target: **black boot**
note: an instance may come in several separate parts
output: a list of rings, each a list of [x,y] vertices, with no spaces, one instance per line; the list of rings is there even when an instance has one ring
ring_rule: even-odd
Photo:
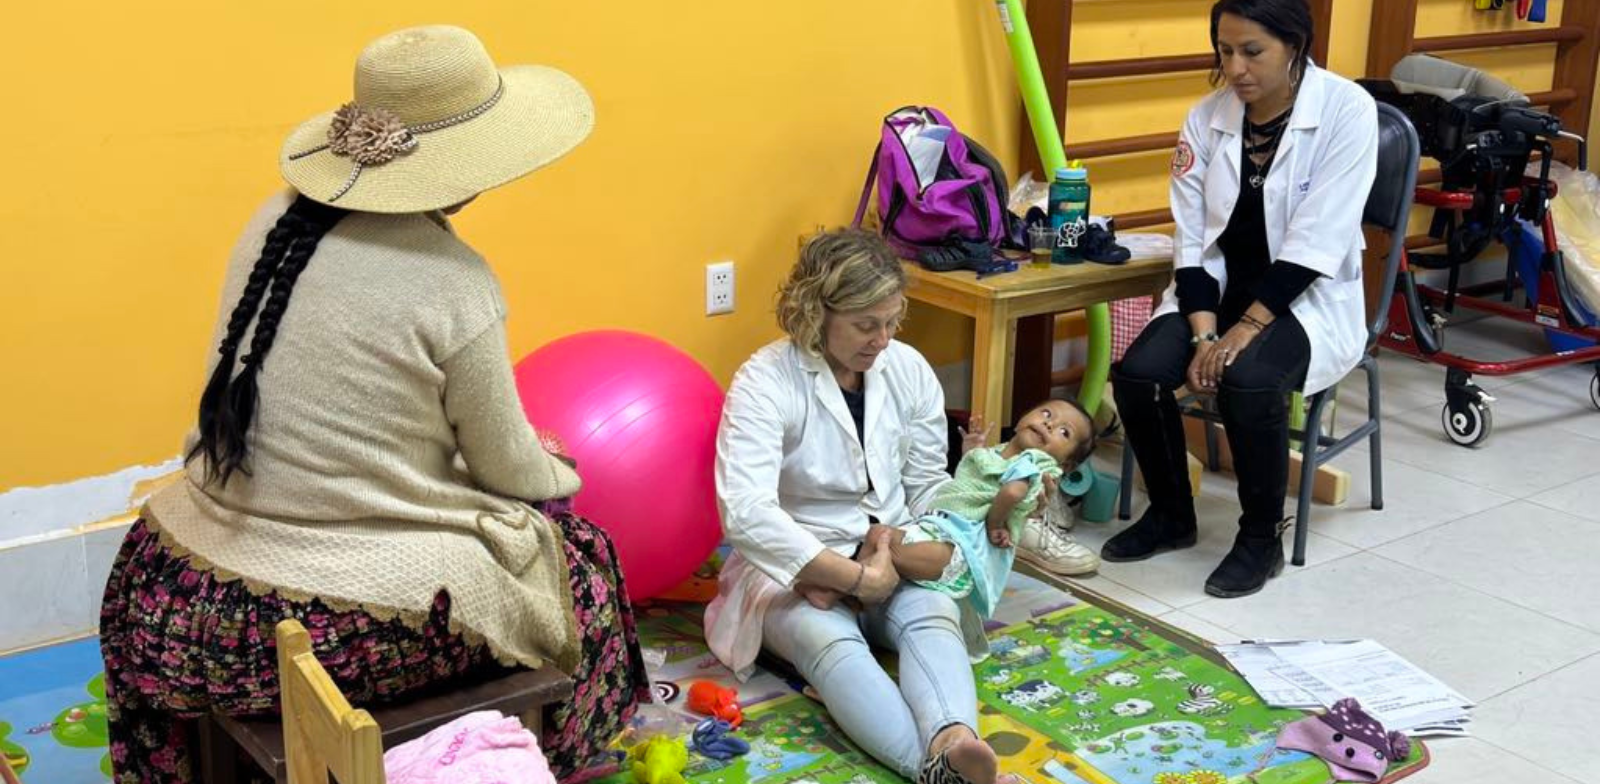
[[[1253,594],[1261,590],[1270,578],[1278,576],[1285,566],[1280,532],[1265,536],[1246,532],[1242,527],[1232,548],[1206,581],[1205,590],[1207,594],[1222,598],[1235,598]],[[1278,532],[1287,527],[1289,521],[1285,520],[1278,527]]]
[[[1190,488],[1186,445],[1180,411],[1172,394],[1155,383],[1129,379],[1118,374],[1114,390],[1127,444],[1131,446],[1144,478],[1151,504],[1138,521],[1103,544],[1101,556],[1104,561],[1119,562],[1143,560],[1163,551],[1190,547],[1196,543],[1196,523],[1192,492]]]
[[[1153,504],[1137,521],[1105,542],[1102,547],[1101,559],[1110,562],[1128,562],[1144,560],[1165,551],[1182,549],[1193,546],[1197,540],[1197,526],[1192,516],[1185,520],[1174,520],[1161,514]]]
[[[1241,508],[1240,529],[1232,548],[1206,582],[1205,591],[1212,596],[1227,598],[1244,596],[1259,592],[1269,578],[1280,574],[1284,565],[1281,536],[1290,523],[1283,516],[1288,474],[1288,412],[1284,393],[1273,389],[1246,390],[1224,385],[1217,400],[1224,420],[1238,483]]]

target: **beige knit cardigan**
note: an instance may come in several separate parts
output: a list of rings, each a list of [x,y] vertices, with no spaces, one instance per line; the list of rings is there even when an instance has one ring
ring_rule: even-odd
[[[202,461],[190,461],[185,478],[150,498],[144,515],[173,549],[259,593],[272,591],[295,600],[316,598],[337,609],[357,608],[418,627],[426,620],[438,592],[451,598],[451,627],[473,643],[486,643],[501,663],[537,667],[549,662],[569,673],[577,663],[579,649],[561,530],[528,503],[573,495],[581,486],[575,473],[544,450],[521,410],[504,340],[504,307],[496,279],[484,261],[454,235],[441,214],[383,215],[354,212],[326,234],[298,281],[259,377],[259,408],[250,435],[249,476],[235,475],[225,487],[204,484]],[[216,333],[209,345],[208,378],[225,325],[273,223],[293,197],[284,193],[269,201],[252,220],[230,260]]]

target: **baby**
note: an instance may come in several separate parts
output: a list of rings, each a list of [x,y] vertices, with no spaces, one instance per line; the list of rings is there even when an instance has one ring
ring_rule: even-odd
[[[1022,416],[1010,441],[997,447],[983,447],[988,432],[977,419],[963,443],[963,455],[952,480],[938,490],[927,513],[911,525],[890,531],[887,539],[895,568],[904,579],[966,601],[981,619],[990,618],[1009,577],[1015,552],[1012,546],[1026,520],[1041,506],[1040,499],[1056,491],[1057,479],[1086,460],[1096,444],[1093,421],[1082,407],[1073,401],[1050,399]],[[829,607],[840,597],[835,593],[801,585],[796,589],[817,607]],[[871,537],[857,559],[868,557],[878,539]]]

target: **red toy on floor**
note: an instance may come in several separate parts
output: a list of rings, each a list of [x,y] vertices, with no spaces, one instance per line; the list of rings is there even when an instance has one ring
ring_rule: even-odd
[[[722,686],[712,681],[700,680],[693,683],[689,688],[687,706],[693,712],[714,717],[727,722],[736,729],[742,722],[742,712],[737,701],[737,690]]]

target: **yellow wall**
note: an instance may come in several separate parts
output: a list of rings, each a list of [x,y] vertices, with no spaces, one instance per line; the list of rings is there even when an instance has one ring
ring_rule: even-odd
[[[348,71],[362,43],[392,28],[444,20],[476,29],[502,62],[543,61],[577,74],[598,100],[598,130],[571,158],[480,201],[460,216],[459,229],[497,266],[509,299],[511,347],[517,357],[555,337],[583,329],[617,327],[654,333],[690,351],[724,383],[749,351],[775,336],[770,295],[792,258],[797,234],[848,220],[882,113],[903,103],[934,103],[1008,162],[1017,156],[1018,110],[1008,57],[989,0],[814,0],[810,2],[518,2],[206,3],[186,1],[154,4],[25,3],[9,12],[14,34],[0,58],[11,79],[0,156],[9,186],[0,197],[0,262],[6,271],[0,286],[0,488],[53,483],[170,457],[192,418],[223,261],[239,226],[257,202],[278,185],[274,162],[280,139],[293,123],[348,99]],[[1202,51],[1208,0],[1077,0],[1073,52],[1082,60]],[[1170,131],[1205,86],[1190,75],[1083,85],[1070,93],[1069,140]],[[1095,163],[1096,207],[1108,211],[1157,207],[1164,202],[1166,155],[1152,154]],[[1331,33],[1333,69],[1349,76],[1363,71],[1372,0],[1338,0]],[[972,335],[966,320],[918,308],[908,334],[937,363],[959,360]],[[1422,0],[1422,35],[1506,25],[1511,14],[1476,15],[1465,0]],[[727,257],[738,261],[737,314],[703,317],[703,264]],[[1548,52],[1528,51],[1474,56],[1524,89],[1542,90],[1549,82]]]
[[[1207,23],[1210,0],[1154,0],[1132,3],[1121,0],[1077,0],[1074,7],[1073,54],[1074,61],[1194,53],[1209,47]],[[1083,141],[1111,137],[1172,131],[1180,125],[1196,97],[1209,88],[1202,73],[1075,83],[1069,91],[1068,141]],[[1167,151],[1092,162],[1097,212],[1149,209],[1165,205]],[[1331,69],[1353,79],[1364,75],[1372,4],[1383,0],[1337,0],[1329,36]],[[1527,92],[1548,89],[1554,45],[1451,54],[1450,58],[1496,73]],[[1423,36],[1537,26],[1516,21],[1510,10],[1497,13],[1475,12],[1467,0],[1420,0],[1417,34]],[[1559,20],[1560,0],[1550,1],[1549,18]],[[1137,96],[1138,111],[1129,111],[1130,96]]]
[[[1207,23],[1212,0],[1076,0],[1073,13],[1072,58],[1077,61],[1188,54],[1209,48]],[[1167,132],[1179,127],[1196,98],[1209,89],[1205,74],[1191,73],[1172,76],[1153,76],[1075,83],[1068,89],[1066,135],[1068,142]],[[1159,151],[1090,161],[1098,214],[1151,209],[1166,206],[1170,151]],[[1352,79],[1365,75],[1372,10],[1377,0],[1336,0],[1330,31],[1318,31],[1330,40],[1329,68]],[[1550,87],[1554,45],[1449,53],[1451,59],[1491,71],[1529,93]],[[1467,0],[1419,0],[1417,31],[1419,37],[1540,26],[1516,20],[1512,12],[1478,13]],[[963,357],[959,336],[970,342],[970,326],[964,336],[940,314],[932,315],[939,328],[928,328],[926,318],[914,324],[930,333],[925,339],[914,328],[912,336],[936,363]],[[1600,90],[1597,86],[1594,117],[1589,136],[1600,135]],[[1551,0],[1547,9],[1551,25],[1559,22],[1562,0]]]
[[[1074,0],[1071,52],[1074,61],[1189,54],[1207,50],[1210,0]],[[1069,89],[1065,135],[1068,142],[1167,132],[1179,128],[1193,102],[1210,88],[1203,72],[1170,76],[1153,76],[1074,83]],[[1097,214],[1145,210],[1166,206],[1169,150],[1091,160]],[[1365,75],[1371,12],[1377,0],[1336,0],[1330,31],[1318,31],[1330,41],[1329,65],[1333,71],[1354,79]],[[1549,88],[1554,45],[1452,53],[1450,58],[1496,73],[1526,92]],[[1427,36],[1539,26],[1517,20],[1510,10],[1494,13],[1476,12],[1468,0],[1419,0],[1417,36]],[[907,335],[936,364],[964,359],[972,339],[971,322],[939,312],[917,309]],[[1551,0],[1547,10],[1552,25],[1559,22],[1562,0]],[[1600,136],[1600,87],[1596,90],[1594,134]]]
[[[11,75],[0,147],[3,282],[0,294],[0,489],[59,482],[171,457],[193,417],[224,258],[253,206],[276,188],[279,141],[294,123],[349,99],[350,70],[362,43],[395,27],[446,20],[476,30],[499,60],[553,63],[579,77],[597,98],[598,124],[592,139],[561,163],[485,198],[462,214],[459,229],[497,267],[511,307],[510,338],[515,357],[570,331],[615,327],[650,332],[689,350],[723,383],[754,348],[776,336],[770,299],[803,231],[848,221],[883,113],[907,102],[940,105],[1008,161],[1016,157],[1017,102],[1004,41],[992,4],[970,0],[819,0],[783,3],[707,0],[683,3],[526,0],[494,2],[79,3],[20,3],[7,14],[11,37],[0,51],[0,71]],[[737,261],[737,313],[715,318],[703,316],[703,265],[729,257]]]

